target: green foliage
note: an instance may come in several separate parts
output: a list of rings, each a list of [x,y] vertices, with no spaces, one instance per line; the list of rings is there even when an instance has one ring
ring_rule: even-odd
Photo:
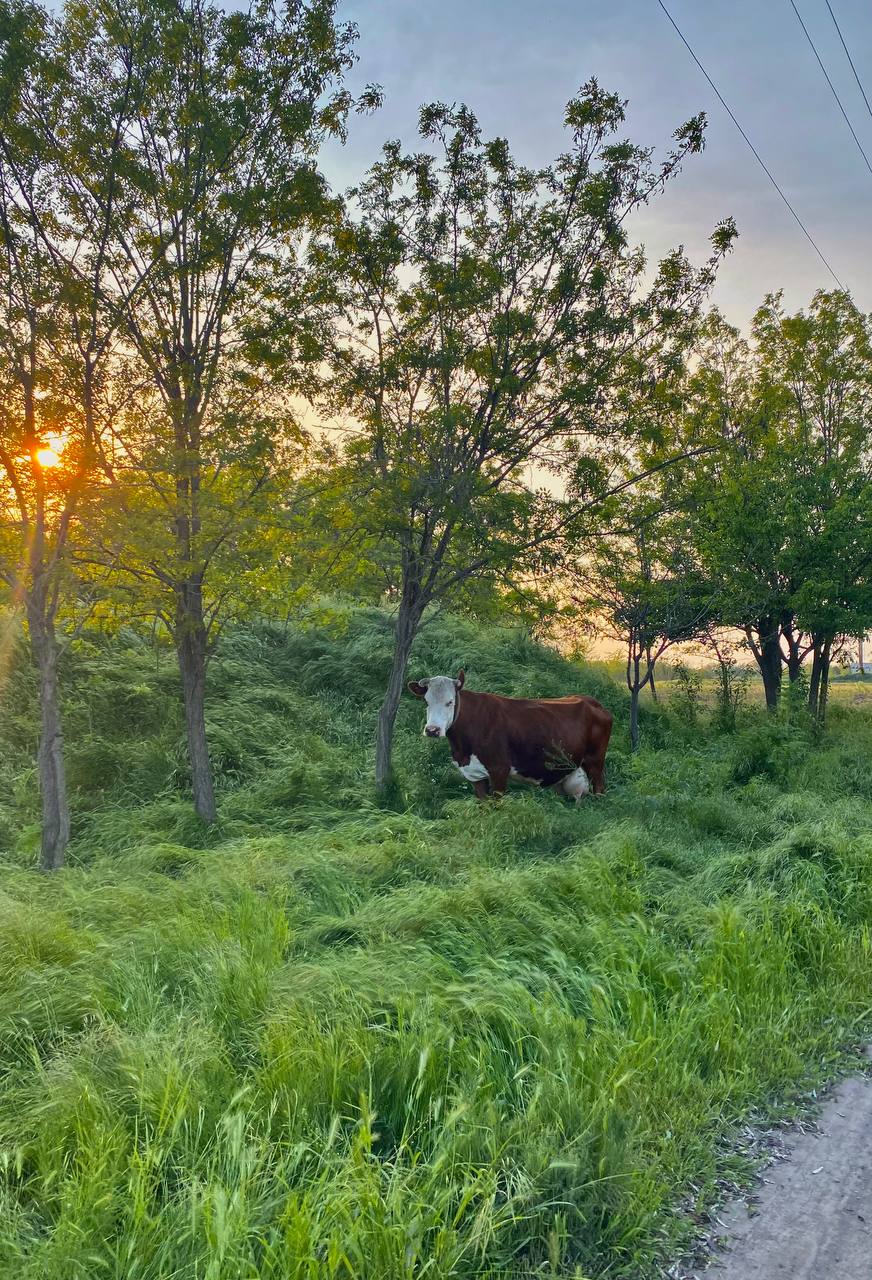
[[[731,653],[718,652],[716,699],[714,721],[715,725],[723,732],[731,733],[735,731],[740,717],[747,704],[748,690],[752,675],[751,670],[747,667],[740,665]]]
[[[803,658],[814,653],[808,705],[822,719],[831,649],[836,636],[863,634],[872,618],[872,589],[865,540],[857,531],[868,527],[872,489],[867,442],[872,393],[872,327],[844,292],[817,292],[806,310],[788,316],[779,295],[768,296],[755,317],[750,341],[712,312],[701,340],[698,363],[677,378],[684,393],[672,402],[671,430],[665,430],[670,447],[694,445],[703,451],[671,475],[668,490],[687,520],[687,542],[711,586],[717,619],[744,630],[766,681],[770,710],[777,707],[783,663],[794,681]]]
[[[702,680],[701,673],[682,661],[676,661],[673,666],[673,680],[676,686],[670,697],[670,705],[679,720],[690,727],[695,727],[699,723],[702,706]]]
[[[425,609],[439,602],[483,616],[503,594],[526,617],[554,609],[550,588],[567,542],[610,489],[615,448],[618,370],[629,352],[667,362],[677,360],[735,231],[729,223],[718,229],[709,259],[698,267],[675,250],[648,279],[644,251],[631,245],[627,228],[632,212],[650,201],[702,145],[702,116],[676,131],[674,148],[659,165],[650,151],[619,139],[626,104],[590,80],[566,109],[567,149],[549,165],[531,169],[517,162],[505,139],[484,140],[478,120],[465,105],[430,104],[419,112],[419,151],[404,154],[399,141],[385,143],[381,158],[349,193],[343,215],[311,243],[312,298],[324,318],[319,362],[323,409],[354,426],[325,477],[328,488],[339,480],[358,533],[355,549],[381,576],[398,610],[394,655],[376,732],[376,780],[381,789],[390,781],[394,722],[412,643]],[[558,478],[556,483],[533,482],[534,472]]]
[[[171,655],[128,634],[109,640],[92,633],[69,653],[64,676],[79,815],[68,872],[50,880],[34,875],[25,826],[35,798],[25,756],[6,747],[33,737],[33,680],[14,654],[7,682],[14,714],[0,726],[0,812],[10,820],[0,912],[0,1149],[0,1271],[33,1280],[85,1280],[97,1275],[265,1277],[281,1280],[562,1275],[646,1277],[689,1238],[693,1222],[673,1212],[692,1184],[698,1206],[740,1165],[719,1143],[750,1109],[793,1098],[837,1067],[840,1049],[868,1018],[872,892],[872,723],[866,714],[836,715],[817,753],[788,721],[756,724],[734,737],[687,735],[656,711],[642,751],[628,755],[626,697],[603,676],[532,643],[527,636],[439,614],[421,631],[412,665],[430,671],[466,666],[471,684],[517,693],[595,692],[617,713],[607,797],[578,807],[519,787],[499,805],[474,803],[438,745],[423,741],[418,703],[404,699],[398,731],[398,774],[407,799],[401,811],[373,805],[365,738],[392,648],[386,615],[326,601],[287,629],[271,623],[228,632],[215,655],[207,717],[222,752],[219,830],[206,832],[177,793],[181,723]],[[136,771],[136,752],[162,766]]]
[[[734,782],[743,784],[758,776],[782,781],[788,774],[791,763],[796,763],[803,752],[811,749],[811,740],[809,736],[783,722],[772,722],[754,725],[738,736],[733,745],[729,777]]]
[[[232,12],[200,0],[133,0],[130,4],[66,5],[56,17],[25,0],[0,0],[0,270],[0,401],[0,517],[0,555],[0,582],[25,604],[34,651],[40,655],[47,706],[54,695],[54,631],[60,603],[101,605],[107,615],[160,618],[175,640],[184,695],[194,805],[206,822],[216,817],[202,702],[207,655],[221,623],[262,603],[279,557],[276,541],[308,441],[290,401],[301,388],[306,326],[294,298],[302,239],[336,211],[315,161],[322,140],[342,135],[353,101],[341,81],[354,60],[355,25],[337,21],[335,0],[256,4]],[[45,866],[61,866],[69,823],[57,706],[38,759],[43,773]],[[49,425],[60,435],[60,466],[43,467],[40,437]],[[219,741],[212,755],[227,774],[239,767]],[[110,782],[116,762],[92,754],[91,767]],[[357,106],[368,110],[379,97],[370,87]],[[285,546],[282,578],[291,578]]]
[[[628,500],[624,493],[607,508],[605,526],[599,537],[584,544],[584,555],[572,574],[581,594],[574,599],[585,619],[587,631],[607,635],[621,644],[626,654],[624,678],[631,697],[631,742],[634,750],[639,746],[638,715],[639,692],[647,686],[655,687],[655,667],[665,653],[678,643],[694,639],[707,630],[716,612],[716,593],[696,564],[686,513],[670,512],[668,468],[636,489]],[[685,719],[694,724],[698,708],[692,703],[688,676],[684,668],[679,676],[684,694],[681,711]]]

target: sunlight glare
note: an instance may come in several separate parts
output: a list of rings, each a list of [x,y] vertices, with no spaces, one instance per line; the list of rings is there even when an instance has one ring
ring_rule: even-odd
[[[50,433],[47,437],[46,444],[36,451],[36,457],[39,464],[44,469],[56,467],[60,464],[63,447],[63,440],[57,433]]]

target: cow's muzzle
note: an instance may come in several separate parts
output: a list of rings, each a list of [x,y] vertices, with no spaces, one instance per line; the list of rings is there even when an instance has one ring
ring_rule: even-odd
[[[432,737],[440,737],[442,734],[442,730],[437,726],[425,726],[424,732],[425,736]]]

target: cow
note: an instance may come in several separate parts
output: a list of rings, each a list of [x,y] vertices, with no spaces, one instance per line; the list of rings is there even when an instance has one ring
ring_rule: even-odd
[[[514,698],[464,689],[465,675],[463,668],[456,677],[438,676],[408,682],[409,691],[426,702],[427,716],[423,735],[435,738],[448,737],[454,762],[465,779],[472,783],[479,800],[491,793],[502,795],[512,777],[561,791],[577,803],[592,790],[596,795],[604,792],[604,762],[613,722],[612,714],[593,698],[579,695],[550,699]]]

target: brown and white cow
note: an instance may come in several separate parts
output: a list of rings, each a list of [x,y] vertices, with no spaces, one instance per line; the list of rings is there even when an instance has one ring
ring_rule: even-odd
[[[426,737],[448,737],[454,761],[463,776],[472,783],[477,797],[503,793],[511,776],[546,787],[553,786],[577,802],[591,790],[598,794],[604,791],[604,761],[614,718],[595,698],[577,695],[554,699],[512,698],[464,689],[464,670],[457,677],[437,676],[408,683],[410,691],[427,702]]]

